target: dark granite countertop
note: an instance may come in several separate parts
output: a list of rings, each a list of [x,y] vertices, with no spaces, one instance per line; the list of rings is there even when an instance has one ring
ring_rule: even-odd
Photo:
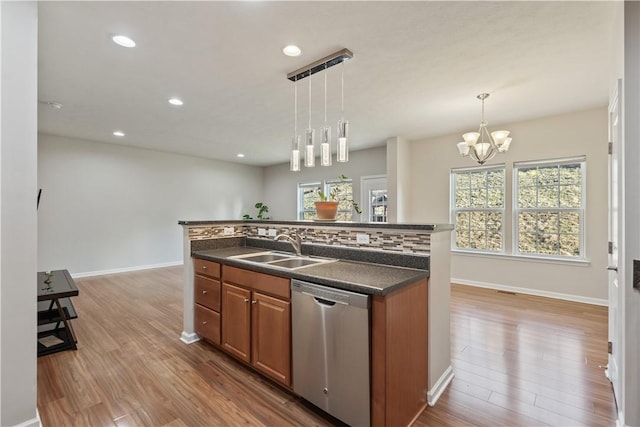
[[[201,226],[221,224],[236,224],[259,225],[286,225],[309,226],[352,228],[383,229],[421,231],[437,232],[442,231],[453,230],[453,224],[421,224],[399,223],[381,223],[359,222],[342,221],[328,222],[318,222],[310,220],[298,221],[290,221],[264,220],[260,221],[252,220],[204,220],[200,221],[182,220],[177,223],[184,226]]]
[[[429,271],[425,270],[353,261],[340,260],[307,266],[293,270],[277,266],[273,264],[257,263],[230,257],[247,254],[268,251],[264,248],[242,246],[198,251],[193,252],[194,257],[218,262],[228,265],[287,278],[292,278],[341,289],[372,295],[386,295],[418,280],[429,277]]]

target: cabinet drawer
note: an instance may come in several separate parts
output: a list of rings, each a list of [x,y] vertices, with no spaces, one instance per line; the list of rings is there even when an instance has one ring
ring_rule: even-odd
[[[285,278],[270,275],[224,265],[223,268],[223,281],[246,286],[258,291],[288,299],[290,298],[290,280]]]
[[[195,274],[194,280],[195,298],[195,302],[215,311],[220,311],[220,281],[200,276]]]
[[[194,272],[197,274],[201,274],[217,278],[221,277],[220,276],[220,264],[215,262],[195,258],[193,259],[194,265]]]
[[[195,330],[198,335],[218,345],[220,344],[220,314],[196,303],[194,312],[195,316]]]

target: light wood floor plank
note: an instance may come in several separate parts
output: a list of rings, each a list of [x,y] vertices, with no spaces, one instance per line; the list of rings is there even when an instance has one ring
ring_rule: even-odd
[[[73,300],[80,317],[74,322],[78,338],[78,350],[52,354],[38,359],[38,407],[44,427],[84,426],[160,427],[235,426],[332,426],[339,422],[203,342],[186,345],[179,340],[182,327],[182,267],[172,267],[76,280],[81,294]],[[416,422],[416,426],[452,426],[615,425],[615,406],[610,386],[599,366],[606,364],[607,308],[523,295],[511,295],[490,290],[454,285],[451,297],[452,363],[456,376],[435,407],[427,408]]]

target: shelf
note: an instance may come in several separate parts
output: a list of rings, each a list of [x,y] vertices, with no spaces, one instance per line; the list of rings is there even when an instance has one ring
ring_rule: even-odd
[[[54,302],[52,307],[52,301],[39,301],[38,306],[37,321],[39,326],[52,323],[62,322],[55,304]],[[60,298],[59,300],[63,310],[68,320],[76,319],[78,316],[74,306],[69,298]],[[51,310],[48,309],[51,306]]]
[[[68,331],[64,328],[59,328],[54,331],[47,331],[38,333],[38,340],[45,337],[50,336],[54,336],[62,340],[63,342],[53,346],[47,347],[38,341],[37,344],[37,355],[38,357],[61,351],[73,349],[74,347],[69,336]]]

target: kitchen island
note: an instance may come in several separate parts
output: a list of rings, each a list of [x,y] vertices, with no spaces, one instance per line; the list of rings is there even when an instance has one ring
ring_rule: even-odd
[[[183,341],[188,343],[203,338],[290,389],[295,380],[291,378],[290,278],[370,296],[371,368],[371,425],[408,425],[418,416],[426,404],[434,404],[452,377],[449,358],[449,272],[448,249],[451,226],[445,225],[412,225],[337,223],[329,225],[306,222],[280,222],[209,221],[205,222],[181,222],[185,232],[185,308]],[[252,256],[273,251],[291,251],[291,245],[271,238],[276,234],[304,234],[303,254],[331,261],[293,268],[283,268],[277,263],[251,262]],[[214,288],[201,288],[205,278],[216,287],[219,296],[213,308],[198,304],[203,290],[210,296]],[[368,244],[359,244],[363,233],[367,236]],[[261,327],[261,319],[267,319],[270,328]],[[202,312],[210,316],[203,321]],[[271,342],[265,346],[266,336]]]

